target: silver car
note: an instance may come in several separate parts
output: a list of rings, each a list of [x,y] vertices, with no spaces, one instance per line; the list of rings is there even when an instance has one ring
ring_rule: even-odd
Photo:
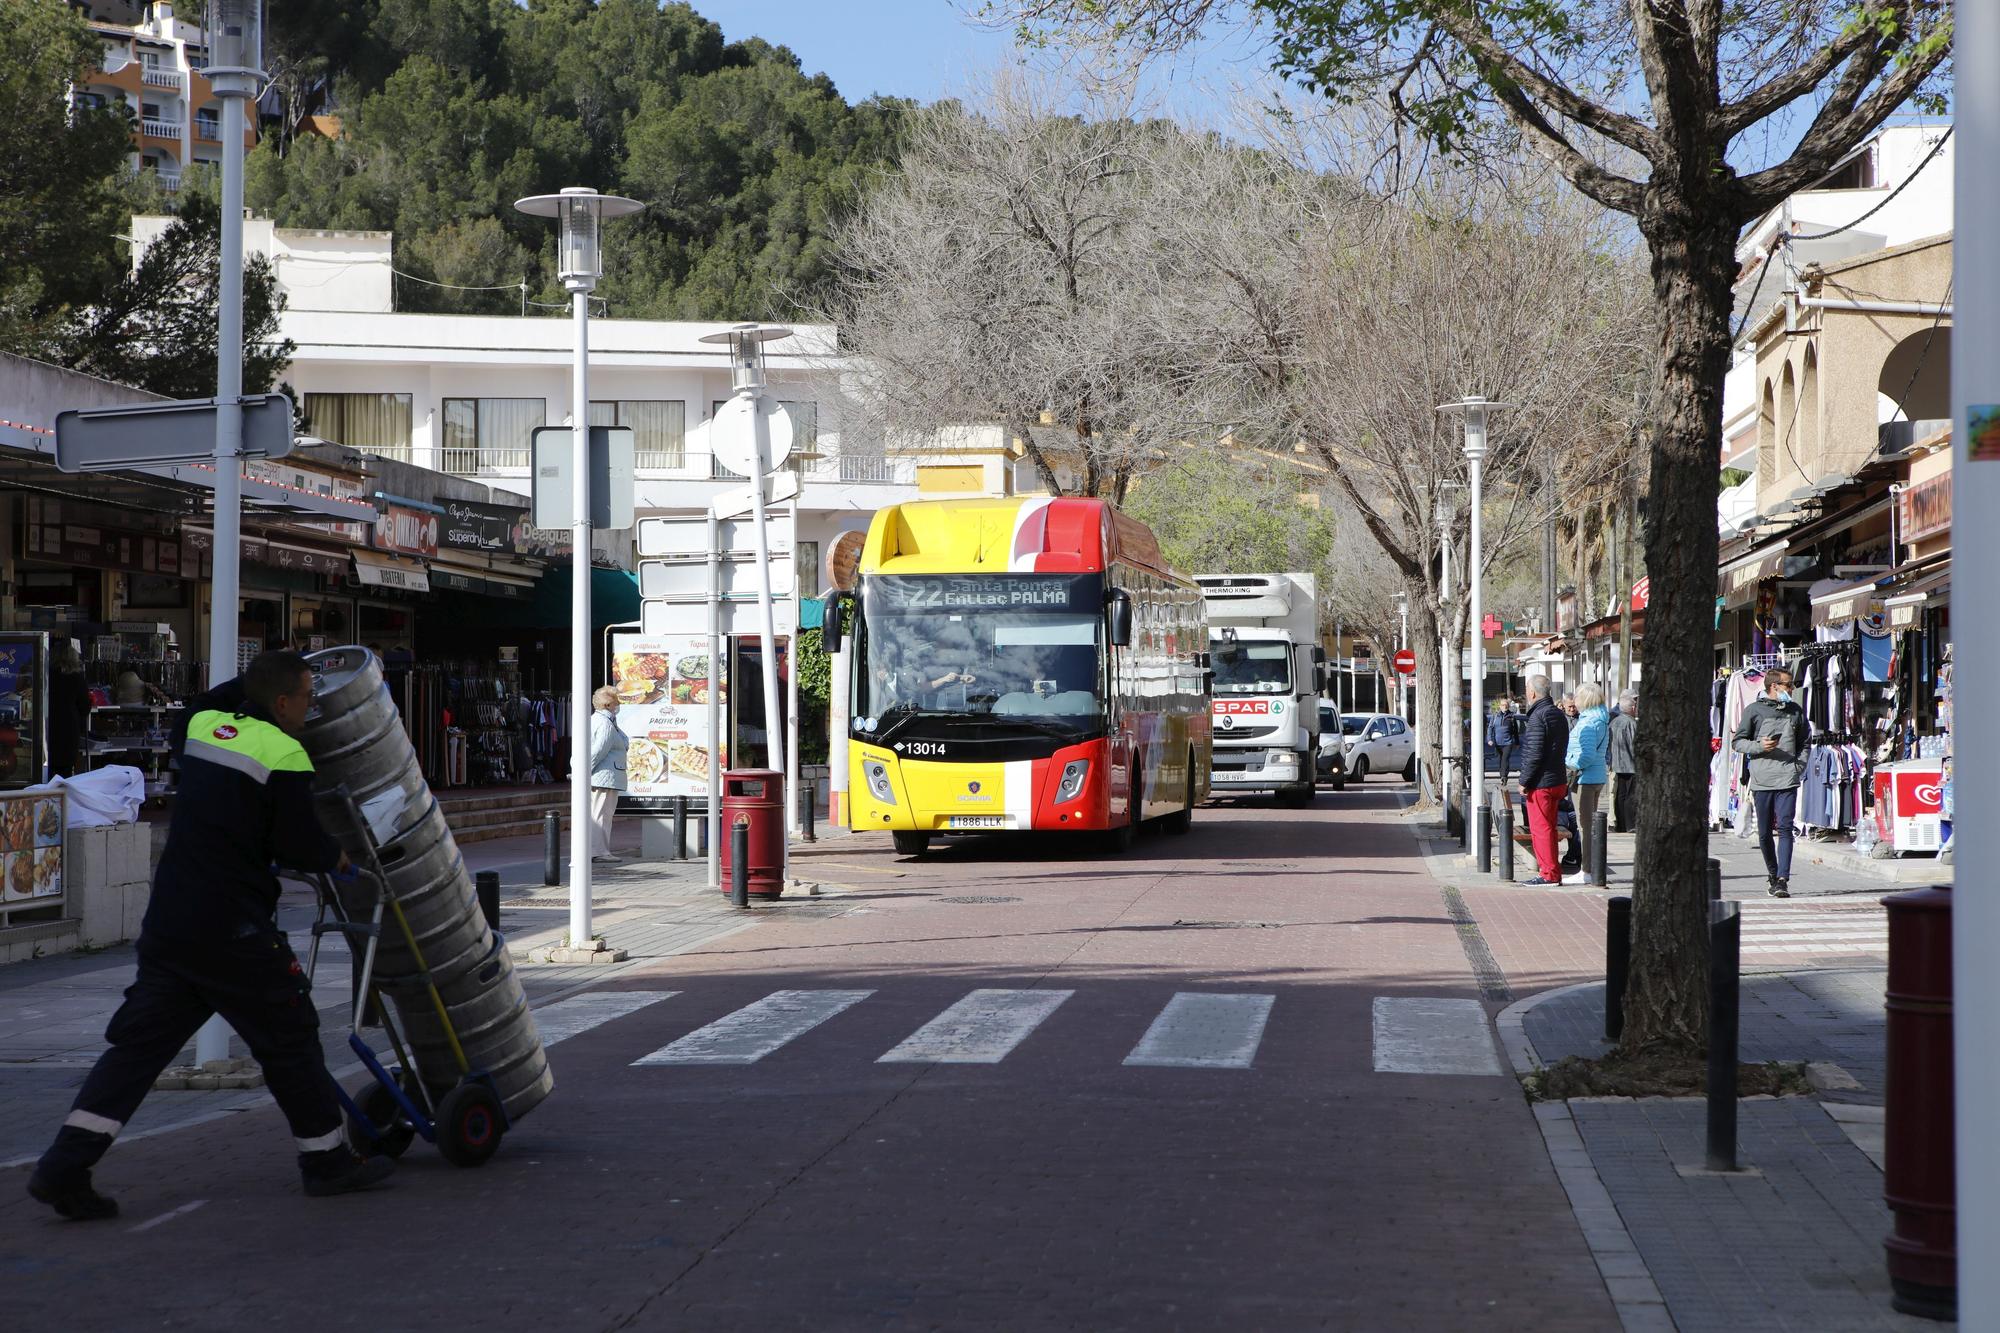
[[[1364,782],[1370,774],[1388,772],[1413,781],[1415,774],[1415,733],[1401,717],[1391,714],[1348,713],[1340,717],[1340,729],[1347,778]]]

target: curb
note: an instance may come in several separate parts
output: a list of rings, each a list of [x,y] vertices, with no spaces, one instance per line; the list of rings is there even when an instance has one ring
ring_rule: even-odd
[[[1531,1107],[1552,1163],[1625,1333],[1669,1333],[1677,1328],[1663,1297],[1595,1167],[1566,1102],[1538,1102]],[[1548,990],[1510,1004],[1495,1020],[1500,1040],[1517,1075],[1525,1075],[1545,1067],[1525,1032],[1525,1013],[1543,1002],[1604,984],[1594,981]]]

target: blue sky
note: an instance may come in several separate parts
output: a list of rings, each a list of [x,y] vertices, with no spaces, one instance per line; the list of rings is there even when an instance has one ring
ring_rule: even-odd
[[[719,25],[730,40],[754,35],[791,48],[807,73],[827,73],[850,102],[877,93],[929,101],[963,92],[969,80],[1017,58],[1011,32],[991,30],[967,21],[952,0],[693,0],[698,13]],[[1208,41],[1183,68],[1154,71],[1147,85],[1170,111],[1208,103],[1202,80],[1250,79],[1267,68],[1268,54],[1247,37],[1225,35]]]

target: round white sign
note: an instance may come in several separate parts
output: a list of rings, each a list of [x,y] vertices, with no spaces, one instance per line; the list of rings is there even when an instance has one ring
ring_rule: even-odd
[[[761,414],[768,426],[769,456],[761,473],[775,472],[788,460],[794,444],[794,429],[789,415],[775,399],[766,395],[754,399],[738,394],[725,402],[717,410],[709,425],[710,446],[715,457],[731,470],[744,476],[761,475],[755,461],[754,423],[756,415]]]

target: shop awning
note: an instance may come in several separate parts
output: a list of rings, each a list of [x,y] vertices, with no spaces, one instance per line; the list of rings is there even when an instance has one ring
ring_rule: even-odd
[[[1869,519],[1886,512],[1892,503],[1886,494],[1871,500],[1862,502],[1826,515],[1792,529],[1787,535],[1787,541],[1796,549],[1803,550],[1826,538],[1840,534]]]
[[[441,591],[455,591],[524,602],[533,597],[541,569],[513,561],[499,562],[475,556],[451,559],[442,552],[428,570],[432,588]]]
[[[1876,588],[1876,580],[1868,579],[1829,590],[1812,599],[1812,624],[1816,627],[1831,627],[1880,613],[1881,603]]]
[[[187,464],[74,474],[61,472],[55,467],[53,433],[18,423],[2,423],[8,428],[0,436],[0,486],[95,503],[187,517],[207,515],[211,510],[216,472],[211,464]],[[246,477],[242,484],[242,500],[245,516],[372,523],[377,515],[372,505]]]
[[[429,591],[431,586],[427,570],[422,562],[412,557],[404,557],[371,551],[355,550],[351,552],[356,578],[364,587],[381,587],[424,592]]]
[[[636,575],[630,571],[593,566],[591,581],[591,621],[594,629],[640,619],[641,602]],[[545,627],[572,625],[572,568],[564,566],[549,569],[539,580],[530,610],[532,624]]]
[[[1788,540],[1779,540],[1756,549],[1721,568],[1718,577],[1719,591],[1725,606],[1747,605],[1755,600],[1757,587],[1763,580],[1774,576],[1781,570],[1788,544]]]
[[[1913,578],[1887,589],[1883,602],[1890,630],[1904,630],[1919,627],[1926,609],[1949,601],[1951,586],[1951,563],[1947,560]]]

